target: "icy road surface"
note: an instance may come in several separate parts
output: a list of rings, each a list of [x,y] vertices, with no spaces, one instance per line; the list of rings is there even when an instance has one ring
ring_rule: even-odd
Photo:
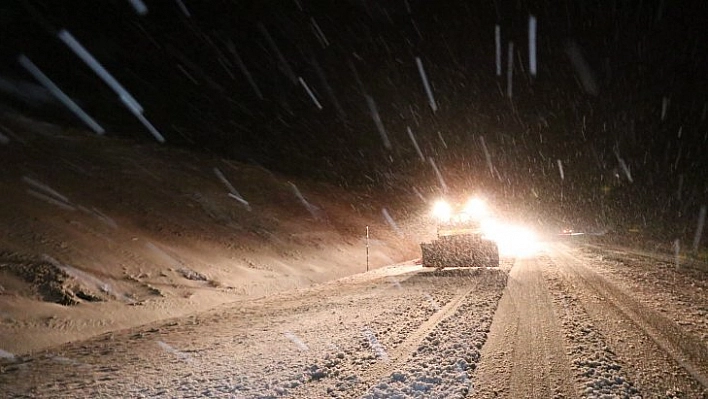
[[[30,356],[1,360],[0,385],[4,397],[136,397],[326,398],[703,398],[708,397],[708,283],[705,272],[645,254],[556,243],[532,259],[503,259],[500,269],[425,270],[413,264],[397,265],[306,289],[221,308],[202,314],[99,336],[87,341],[72,343]]]

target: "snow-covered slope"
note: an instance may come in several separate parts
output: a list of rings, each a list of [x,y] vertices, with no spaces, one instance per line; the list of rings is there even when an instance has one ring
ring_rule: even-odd
[[[418,239],[392,230],[382,216],[384,206],[395,217],[395,205],[381,202],[364,192],[357,193],[334,186],[275,175],[266,169],[189,151],[73,132],[18,117],[1,121],[4,141],[0,148],[0,335],[1,349],[13,353],[22,353],[112,330],[207,309],[221,303],[292,289],[364,271],[366,267],[365,226],[370,225],[370,267],[376,267],[416,256]]]

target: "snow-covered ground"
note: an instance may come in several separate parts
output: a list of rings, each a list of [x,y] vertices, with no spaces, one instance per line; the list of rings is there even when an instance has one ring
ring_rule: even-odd
[[[616,397],[655,397],[682,398],[705,397],[708,393],[708,349],[701,326],[705,325],[705,317],[695,310],[708,306],[708,296],[703,294],[707,276],[703,271],[685,267],[667,267],[663,255],[627,250],[620,252],[611,248],[582,245],[572,250],[563,246],[556,246],[545,270],[566,338],[566,348],[585,397],[600,398],[609,395]]]
[[[362,272],[367,268],[366,229],[369,225],[369,267],[376,268],[415,257],[420,238],[392,199],[376,197],[365,189],[356,190],[275,175],[268,170],[186,150],[139,144],[126,140],[94,136],[41,126],[30,120],[21,118],[2,121],[4,127],[23,137],[0,146],[0,194],[0,351],[18,356],[64,343],[159,320],[201,312],[226,303],[292,290]],[[383,208],[407,234],[400,236],[382,215]]]
[[[612,270],[618,266],[601,258],[597,249],[552,244],[544,253],[528,259],[504,259],[500,269],[466,269],[428,270],[412,263],[388,267],[322,284],[247,301],[223,305],[211,311],[119,331],[37,353],[3,360],[0,381],[10,396],[135,397],[199,397],[272,398],[283,397],[386,398],[464,398],[521,397],[650,398],[704,398],[708,364],[705,345],[692,331],[665,317],[647,300],[652,291],[630,290],[628,283],[653,284],[629,267],[622,274]],[[687,295],[700,290],[695,286],[684,287]],[[707,299],[696,297],[702,307]]]
[[[456,270],[437,272],[411,265],[397,273],[394,267],[386,276],[369,279],[329,283],[303,291],[224,307],[200,315],[145,327],[117,332],[6,363],[1,378],[9,393],[48,397],[69,393],[77,397],[113,396],[120,393],[135,397],[160,395],[185,397],[212,396],[257,398],[289,396],[304,397],[464,397],[470,388],[473,374],[493,316],[494,309],[505,283],[505,273],[500,270]]]

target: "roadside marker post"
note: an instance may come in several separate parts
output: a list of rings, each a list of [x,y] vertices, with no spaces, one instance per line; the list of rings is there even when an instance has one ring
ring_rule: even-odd
[[[369,227],[367,224],[366,229],[366,270],[368,273],[369,269]]]

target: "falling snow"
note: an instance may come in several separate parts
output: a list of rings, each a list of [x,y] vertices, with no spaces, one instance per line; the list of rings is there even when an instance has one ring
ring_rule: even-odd
[[[101,126],[84,111],[44,74],[30,59],[23,55],[20,55],[19,60],[20,64],[26,69],[56,97],[63,103],[97,134],[103,134],[106,130]]]
[[[454,201],[480,193],[503,215],[522,219],[553,239],[561,228],[574,230],[566,244],[589,257],[582,260],[625,279],[607,280],[644,299],[633,321],[657,311],[682,341],[707,341],[703,277],[698,270],[706,260],[708,104],[705,93],[708,58],[703,48],[707,15],[702,4],[674,6],[663,0],[629,7],[568,2],[562,7],[504,2],[353,1],[342,5],[297,0],[266,3],[122,0],[100,8],[48,2],[8,2],[0,7],[4,19],[0,76],[0,185],[4,203],[0,215],[0,303],[0,334],[14,334],[0,349],[0,378],[22,385],[40,362],[53,372],[90,369],[96,373],[64,390],[64,380],[41,386],[54,394],[147,396],[224,395],[251,397],[341,397],[463,397],[474,390],[480,350],[490,331],[457,328],[443,320],[409,339],[409,321],[424,321],[455,303],[471,313],[444,313],[449,319],[489,328],[501,286],[483,302],[432,290],[417,291],[399,302],[395,295],[408,294],[409,280],[396,275],[371,289],[398,306],[416,305],[394,315],[377,296],[367,305],[380,319],[363,312],[340,315],[341,302],[325,308],[313,301],[294,321],[283,307],[277,326],[248,326],[269,338],[223,332],[258,368],[240,362],[211,331],[201,330],[198,338],[162,335],[163,330],[186,328],[187,316],[239,298],[259,298],[312,286],[380,266],[419,256],[419,243],[436,233],[426,208],[441,196]],[[700,397],[700,386],[654,388],[651,371],[636,371],[625,355],[641,345],[626,335],[617,347],[613,337],[626,333],[590,323],[596,309],[574,294],[566,272],[580,270],[566,257],[540,258],[552,301],[564,310],[557,319],[572,357],[566,370],[586,397]],[[162,361],[123,391],[82,391],[95,383],[111,386],[116,365],[88,361],[81,352],[27,355],[66,341],[78,341],[165,317],[178,317],[177,325],[144,328],[124,342],[144,342],[141,351],[123,346],[120,361],[133,357]],[[678,381],[687,373],[705,388],[705,363],[695,367],[659,368]],[[90,343],[103,358],[113,358],[111,334]],[[302,327],[315,312],[324,312],[318,336]],[[280,362],[255,352],[275,348],[292,357]],[[646,252],[660,253],[634,271],[628,266]],[[252,316],[240,308],[226,318],[237,325]],[[183,385],[171,384],[167,365],[177,365]],[[199,367],[225,371],[217,376],[200,374]],[[651,326],[642,333],[661,346]],[[426,363],[404,362],[413,353]]]
[[[437,104],[433,96],[432,89],[429,82],[420,57],[416,57],[416,62],[421,79],[422,79],[426,94],[428,98],[429,104],[433,112],[437,112],[438,108]]]

